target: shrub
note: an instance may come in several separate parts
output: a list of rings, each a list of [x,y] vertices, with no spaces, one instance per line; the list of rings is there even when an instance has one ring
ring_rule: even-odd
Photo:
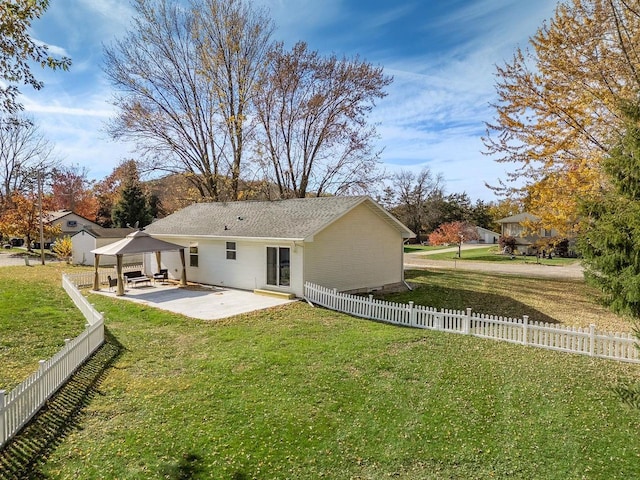
[[[499,244],[502,251],[503,251],[510,254],[514,252],[515,251],[516,243],[516,238],[511,236],[500,236],[499,240]]]
[[[72,241],[69,235],[57,240],[54,245],[52,250],[56,255],[59,259],[65,259],[69,264],[72,254]]]

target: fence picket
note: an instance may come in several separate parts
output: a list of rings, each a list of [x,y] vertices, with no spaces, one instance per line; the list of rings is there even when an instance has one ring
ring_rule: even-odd
[[[636,345],[636,339],[630,334],[596,332],[595,325],[590,325],[589,329],[552,325],[548,323],[530,322],[528,315],[523,315],[522,320],[492,315],[472,313],[470,309],[459,311],[443,308],[439,310],[432,307],[416,305],[412,302],[402,304],[373,299],[370,294],[368,298],[340,293],[335,289],[330,289],[307,282],[305,286],[305,297],[310,302],[327,308],[360,317],[390,323],[454,333],[460,333],[548,349],[636,363],[640,363],[640,355]]]

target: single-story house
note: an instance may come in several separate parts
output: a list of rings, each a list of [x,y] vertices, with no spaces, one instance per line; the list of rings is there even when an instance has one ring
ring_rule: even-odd
[[[94,265],[94,255],[91,251],[115,242],[124,238],[129,234],[136,230],[132,228],[105,228],[98,226],[86,226],[71,236],[72,244],[72,263],[82,265]],[[115,264],[115,257],[104,256],[100,258],[100,266],[109,266]],[[128,263],[140,263],[144,260],[141,254],[140,255],[130,256],[126,259]]]
[[[308,281],[341,291],[368,291],[404,284],[403,255],[403,244],[413,233],[368,196],[351,197],[323,197],[269,201],[252,201],[217,203],[198,203],[176,212],[147,226],[145,231],[154,237],[186,247],[188,258],[186,263],[188,280],[208,284],[249,290],[262,289],[290,293],[302,298],[304,294],[304,283]],[[168,269],[171,277],[176,278],[181,268],[176,258],[162,258],[162,268]],[[149,275],[157,268],[152,254],[146,254],[144,263]]]
[[[498,220],[497,223],[501,224],[501,235],[507,237],[514,237],[516,240],[516,248],[520,251],[529,254],[534,252],[533,247],[543,239],[550,239],[557,236],[558,232],[554,229],[536,228],[532,231],[530,226],[534,226],[541,220],[536,216],[526,212]]]
[[[59,210],[57,211],[52,211],[46,212],[43,219],[45,223],[54,226],[59,225],[61,229],[61,236],[71,236],[80,231],[85,227],[100,228],[98,224],[69,210]]]
[[[52,243],[58,238],[61,238],[67,236],[72,236],[81,230],[86,227],[92,227],[99,228],[98,224],[69,210],[59,210],[53,211],[44,212],[43,219],[44,224],[54,226],[59,225],[61,232],[57,237],[44,239],[44,248],[51,248]],[[35,248],[40,248],[40,241],[37,237],[33,242]]]

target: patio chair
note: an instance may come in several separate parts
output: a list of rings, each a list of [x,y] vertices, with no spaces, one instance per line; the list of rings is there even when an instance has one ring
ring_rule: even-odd
[[[154,282],[159,280],[165,283],[168,279],[168,269],[160,269],[159,273],[154,273],[153,276]]]
[[[106,278],[108,279],[109,291],[113,290],[112,289],[112,287],[116,287],[117,285],[117,278],[112,279],[111,275]]]

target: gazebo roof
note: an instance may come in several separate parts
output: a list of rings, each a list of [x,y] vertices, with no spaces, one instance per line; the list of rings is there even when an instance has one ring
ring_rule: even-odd
[[[174,251],[184,249],[184,246],[179,245],[153,238],[153,237],[143,231],[136,231],[126,236],[124,239],[118,241],[90,251],[97,255],[124,255],[164,251]]]

